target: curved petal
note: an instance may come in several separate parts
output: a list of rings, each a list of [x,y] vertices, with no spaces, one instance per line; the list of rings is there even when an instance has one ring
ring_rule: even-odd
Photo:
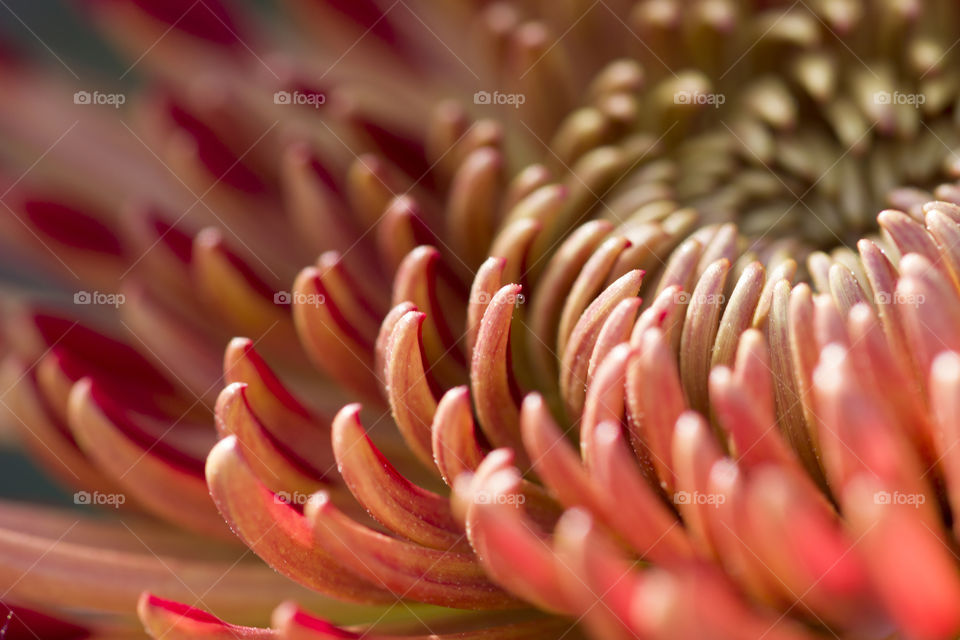
[[[357,500],[369,511],[372,516],[396,534],[430,548],[442,550],[466,548],[462,529],[454,518],[446,498],[416,486],[401,475],[372,443],[359,420],[359,405],[347,405],[336,417],[333,424],[333,446],[342,478]]]
[[[934,264],[917,254],[908,254],[902,258],[900,265],[902,274],[897,284],[894,296],[894,308],[906,330],[907,343],[911,348],[911,353],[921,374],[928,372],[936,354],[944,350],[960,350],[960,302],[952,293],[952,286]]]
[[[831,628],[841,630],[846,627],[861,628],[873,625],[882,626],[886,617],[882,611],[866,568],[855,548],[855,540],[845,531],[842,523],[819,493],[790,470],[766,465],[752,473],[747,491],[745,526],[758,533],[752,539],[751,550],[762,558],[763,564],[776,580],[782,583],[786,593],[802,614],[813,622],[828,623]]]
[[[229,540],[233,539],[210,500],[202,472],[202,461],[176,448],[162,437],[156,439],[129,417],[88,378],[74,384],[69,403],[70,426],[85,452],[127,492],[141,504],[162,517],[197,532]]]
[[[662,502],[661,498],[642,477],[617,424],[607,422],[599,425],[595,432],[594,448],[596,457],[596,465],[591,473],[602,491],[607,495],[613,507],[610,514],[611,527],[642,556],[656,562],[667,565],[685,561],[694,555],[688,536],[673,512]],[[636,505],[631,509],[619,509],[626,500]]]
[[[357,524],[337,509],[326,494],[318,493],[307,504],[304,512],[318,543],[331,552],[358,574],[401,598],[454,608],[481,609],[520,608],[523,604],[490,583],[473,553],[432,549],[384,535]]]
[[[339,301],[328,295],[321,270],[311,267],[301,271],[293,286],[293,314],[297,332],[306,351],[317,367],[349,389],[376,403],[381,402],[380,385],[374,366],[373,352],[374,342],[373,338],[361,334],[349,324],[339,308]]]
[[[422,335],[423,349],[432,375],[436,380],[459,381],[464,379],[465,356],[458,336],[453,333],[452,327],[458,325],[449,314],[454,307],[444,307],[442,302],[460,293],[458,289],[450,289],[440,292],[440,287],[449,287],[449,282],[444,279],[444,263],[438,250],[428,246],[420,246],[408,254],[398,268],[393,285],[393,305],[407,301],[411,302],[426,315]]]
[[[746,266],[738,279],[721,318],[715,344],[711,358],[711,367],[719,365],[732,365],[738,342],[742,333],[750,327],[761,295],[765,276],[765,269],[760,262],[751,262]]]
[[[706,510],[710,505],[701,504],[692,497],[698,493],[705,493],[712,468],[721,459],[721,452],[713,437],[713,433],[699,415],[693,412],[686,412],[678,418],[672,440],[672,463],[676,473],[676,485],[677,492],[673,494],[673,501],[682,517],[689,534],[702,553],[708,555],[716,552],[715,542],[708,526]]]
[[[769,342],[779,429],[812,477],[816,478],[821,475],[820,464],[816,457],[805,415],[797,381],[795,376],[796,364],[790,348],[789,305],[791,290],[789,283],[785,280],[781,280],[774,285],[767,332]]]
[[[93,629],[70,622],[63,617],[48,615],[36,609],[31,609],[0,601],[0,617],[3,621],[2,629],[5,637],[14,640],[31,637],[42,638],[48,638],[52,640],[75,640],[100,636]],[[121,639],[131,637],[133,633],[127,634],[118,631],[117,637]]]
[[[329,418],[309,408],[287,388],[256,350],[254,343],[246,338],[233,338],[224,352],[224,379],[227,385],[241,382],[245,387],[244,398],[250,410],[262,425],[267,436],[288,456],[320,478],[330,471],[332,455],[329,445]]]
[[[947,494],[951,508],[960,514],[960,355],[955,352],[945,352],[940,354],[934,362],[930,375],[930,387],[932,408],[939,430],[935,439],[936,451],[944,473]],[[954,519],[954,531],[960,528],[960,519]]]
[[[477,439],[469,395],[469,389],[464,386],[449,390],[443,397],[437,407],[432,428],[432,440],[433,458],[445,482],[452,487],[457,476],[464,472],[474,471],[482,461],[485,453]]]
[[[525,517],[522,507],[522,495],[519,491],[521,478],[515,469],[503,468],[486,474],[482,464],[471,484],[466,520],[468,538],[491,578],[509,591],[542,609],[568,614],[574,610],[562,589],[559,579],[560,568],[550,546],[534,524]]]
[[[900,629],[916,638],[943,638],[956,635],[960,629],[960,612],[955,605],[960,595],[960,579],[957,575],[955,559],[943,536],[916,517],[914,505],[889,503],[876,497],[894,488],[868,474],[859,474],[847,483],[841,498],[853,534],[860,539],[858,549],[872,575],[877,588],[888,610]]]
[[[516,399],[515,386],[509,353],[512,318],[521,287],[515,283],[503,287],[496,293],[485,311],[475,347],[471,367],[471,383],[478,419],[481,427],[494,446],[513,446],[523,464],[526,457],[519,444],[519,407]]]
[[[473,151],[462,161],[455,174],[449,191],[450,195],[446,213],[447,233],[452,246],[472,269],[485,259],[485,248],[491,244],[497,220],[496,213],[503,188],[503,176],[505,160],[501,152],[488,146]]]
[[[152,638],[172,640],[190,640],[198,638],[209,640],[266,640],[278,638],[277,634],[274,630],[240,626],[230,624],[200,609],[173,601],[160,598],[148,592],[144,592],[137,603],[137,613],[147,632]]]
[[[530,280],[527,270],[531,249],[543,228],[543,223],[535,219],[519,219],[509,224],[498,234],[489,250],[490,256],[503,257],[506,267],[501,277],[503,282],[521,282]],[[529,267],[534,268],[536,263]]]
[[[261,340],[263,346],[294,359],[300,352],[300,347],[292,331],[292,323],[287,309],[275,303],[276,288],[257,275],[252,267],[235,253],[227,248],[219,231],[212,227],[200,232],[195,238],[191,268],[199,298],[220,318],[228,332],[243,335],[249,335]]]
[[[671,452],[674,429],[677,419],[687,408],[677,369],[676,359],[664,334],[659,328],[650,328],[640,338],[640,354],[628,363],[626,385],[631,440],[641,459],[652,465],[653,470],[648,469],[644,472],[670,494],[676,484],[674,462]]]
[[[285,501],[279,499],[257,479],[243,458],[236,436],[230,436],[217,443],[208,456],[206,468],[207,481],[216,506],[233,530],[252,550],[280,573],[316,591],[344,600],[361,603],[375,603],[392,602],[394,597],[354,574],[339,561],[315,543],[309,525],[304,517]]]
[[[503,282],[503,274],[507,264],[506,259],[497,257],[489,257],[479,268],[471,286],[468,314],[466,342],[468,356],[472,359],[475,346],[485,312]]]
[[[387,376],[386,370],[389,358],[388,348],[398,321],[411,312],[418,311],[417,306],[410,302],[403,302],[393,307],[387,314],[382,321],[375,345],[375,365],[374,370],[381,381],[382,394],[385,399],[390,391],[384,387]]]
[[[747,469],[765,463],[775,463],[802,473],[794,454],[784,442],[775,427],[776,423],[769,358],[765,343],[759,331],[750,329],[741,336],[734,371],[724,367],[714,368],[710,375],[710,393],[717,416],[729,436],[738,463]]]
[[[556,357],[552,350],[558,336],[556,319],[561,312],[570,289],[584,265],[613,227],[611,222],[599,220],[592,220],[577,228],[559,247],[548,263],[533,293],[530,314],[531,332],[541,339],[528,341],[529,352],[537,372],[546,379],[553,379],[557,374]]]
[[[589,307],[603,291],[603,285],[620,254],[631,244],[624,236],[611,236],[600,244],[585,263],[578,275],[566,291],[558,328],[557,353],[563,354],[567,352],[568,344],[575,327],[579,323]]]
[[[600,365],[610,352],[618,345],[629,340],[642,300],[638,297],[623,300],[616,306],[604,324],[599,334],[591,356],[587,374],[587,385],[590,386]]]
[[[577,603],[583,621],[593,636],[611,640],[629,640],[636,637],[631,626],[633,596],[642,579],[634,564],[620,554],[595,526],[587,513],[578,509],[567,510],[558,523],[555,535],[554,546],[561,563],[569,570],[562,575],[572,600]]]
[[[636,351],[626,342],[612,349],[599,368],[595,380],[588,386],[580,427],[580,449],[585,466],[592,470],[595,463],[592,448],[594,437],[593,431],[602,422],[608,421],[619,424],[623,421],[625,402],[625,382],[627,365],[630,359],[636,355]]]
[[[711,364],[711,352],[717,335],[720,317],[725,301],[723,293],[730,267],[730,263],[725,258],[710,264],[698,281],[691,295],[682,332],[679,359],[679,369],[682,382],[691,407],[705,414],[708,412],[708,377]]]
[[[391,411],[398,429],[412,452],[432,471],[436,471],[432,456],[431,427],[437,407],[437,402],[429,386],[422,356],[422,332],[426,314],[412,311],[398,318],[387,345],[385,359],[386,388]]]
[[[637,296],[644,273],[640,270],[633,270],[620,277],[595,298],[583,312],[569,334],[569,339],[563,344],[560,378],[560,387],[569,416],[578,416],[583,408],[586,394],[586,381],[590,358],[603,325],[615,308],[622,300]]]
[[[533,460],[533,467],[553,496],[566,507],[584,506],[595,512],[607,513],[606,496],[599,492],[582,464],[576,450],[557,425],[550,413],[541,395],[532,392],[524,400],[521,413],[521,424],[524,447]]]
[[[291,455],[292,451],[272,438],[250,405],[246,384],[232,383],[221,392],[216,408],[216,424],[221,437],[236,435],[244,456],[259,479],[274,492],[285,491],[294,491],[308,495],[327,485],[329,473],[336,467],[331,453],[327,474],[319,475]]]

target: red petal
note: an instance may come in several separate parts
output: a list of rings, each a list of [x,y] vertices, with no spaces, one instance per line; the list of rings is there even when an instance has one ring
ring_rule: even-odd
[[[162,599],[148,592],[143,592],[137,606],[137,612],[146,630],[152,638],[168,640],[192,640],[198,638],[208,640],[265,640],[278,638],[277,634],[274,630],[239,626],[227,623],[203,610],[173,601]]]

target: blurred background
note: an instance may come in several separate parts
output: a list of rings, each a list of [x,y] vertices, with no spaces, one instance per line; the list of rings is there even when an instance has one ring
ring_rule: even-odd
[[[60,68],[58,57],[78,74],[107,79],[110,84],[134,87],[139,80],[135,72],[118,81],[128,65],[115,56],[102,39],[83,19],[78,10],[79,1],[43,0],[0,0],[0,46],[16,50],[40,65],[48,65],[54,72]],[[36,467],[29,458],[21,454],[17,442],[11,439],[7,429],[0,429],[0,498],[28,498],[32,501],[83,509],[75,505],[72,496]],[[25,265],[7,256],[0,255],[0,296],[9,291],[27,292],[43,297],[67,300],[71,292],[52,288],[50,278],[39,278]]]
[[[73,3],[56,0],[0,0],[0,42],[26,54],[33,60],[58,65],[55,56],[59,56],[75,69],[88,69],[90,73],[116,77],[123,73],[123,66],[92,30],[81,19]],[[56,485],[24,456],[18,452],[17,443],[4,434],[0,442],[0,498],[22,498],[74,507],[72,497]],[[12,288],[34,292],[47,296],[67,293],[51,289],[49,281],[35,277],[27,266],[14,263],[8,258],[0,256],[0,280],[3,284],[2,291]],[[136,82],[136,78],[128,77],[128,82]]]
[[[124,67],[111,52],[80,18],[76,10],[76,0],[72,2],[57,0],[0,0],[0,35],[5,43],[11,43],[18,49],[32,53],[32,58],[38,61],[49,59],[56,65],[55,54],[70,62],[72,66],[108,73],[116,69],[116,77],[123,73]]]
[[[38,66],[46,66],[54,73],[67,73],[65,66],[84,79],[97,80],[105,86],[135,88],[140,82],[136,69],[128,73],[130,65],[116,56],[103,39],[82,16],[82,4],[91,0],[0,0],[0,50],[11,49]],[[25,456],[5,425],[0,424],[0,498],[16,498],[76,508],[72,495],[54,483]],[[60,302],[68,301],[74,292],[56,288],[50,277],[41,277],[16,257],[0,253],[0,297],[25,294]],[[258,12],[271,11],[267,0],[234,0]],[[24,169],[21,158],[11,159],[0,157],[0,161],[18,173]]]

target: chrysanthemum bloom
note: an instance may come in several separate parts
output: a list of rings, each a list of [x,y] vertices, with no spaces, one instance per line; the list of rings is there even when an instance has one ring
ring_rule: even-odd
[[[9,608],[5,638],[142,637],[141,625],[153,638],[639,638],[678,639],[953,638],[960,630],[957,518],[960,494],[960,185],[948,182],[959,173],[960,9],[949,0],[670,1],[292,0],[289,20],[259,18],[213,0],[98,0],[83,7],[130,60],[126,73],[155,79],[138,95],[120,93],[54,54],[44,70],[13,55],[2,62],[3,230],[14,256],[28,250],[73,293],[74,306],[9,300],[1,401],[24,445],[84,502],[116,515],[96,520],[11,502],[0,508],[0,598]]]

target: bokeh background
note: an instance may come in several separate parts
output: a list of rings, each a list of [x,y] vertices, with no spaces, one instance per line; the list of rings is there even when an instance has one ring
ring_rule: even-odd
[[[76,9],[76,3],[56,0],[0,0],[0,43],[26,53],[29,57],[44,64],[59,65],[55,56],[59,56],[73,68],[96,75],[117,77],[123,73],[123,65],[85,24]],[[26,458],[18,452],[17,443],[9,437],[5,428],[4,435],[0,440],[0,498],[29,498],[34,501],[64,505],[74,507],[72,496],[53,483]],[[32,273],[29,265],[22,264],[8,256],[0,255],[0,295],[6,296],[27,293],[48,297],[66,296],[66,292],[58,291]],[[136,82],[136,78],[129,78],[130,83]],[[17,166],[10,166],[16,172]]]
[[[99,86],[115,86],[134,91],[140,80],[135,70],[124,76],[129,65],[115,56],[99,35],[85,21],[82,15],[82,3],[90,0],[0,0],[0,47],[13,49],[36,64],[49,67],[52,72],[68,73],[58,58],[81,78]],[[18,445],[6,425],[0,422],[0,498],[16,498],[83,509],[74,505],[72,494],[55,484],[19,452]],[[26,295],[69,302],[72,292],[55,288],[48,279],[42,278],[15,256],[0,254],[0,299]],[[24,160],[0,157],[0,164],[16,176],[28,168],[21,165]],[[258,11],[267,11],[266,3],[253,0],[234,0]],[[4,90],[0,85],[0,101]]]

